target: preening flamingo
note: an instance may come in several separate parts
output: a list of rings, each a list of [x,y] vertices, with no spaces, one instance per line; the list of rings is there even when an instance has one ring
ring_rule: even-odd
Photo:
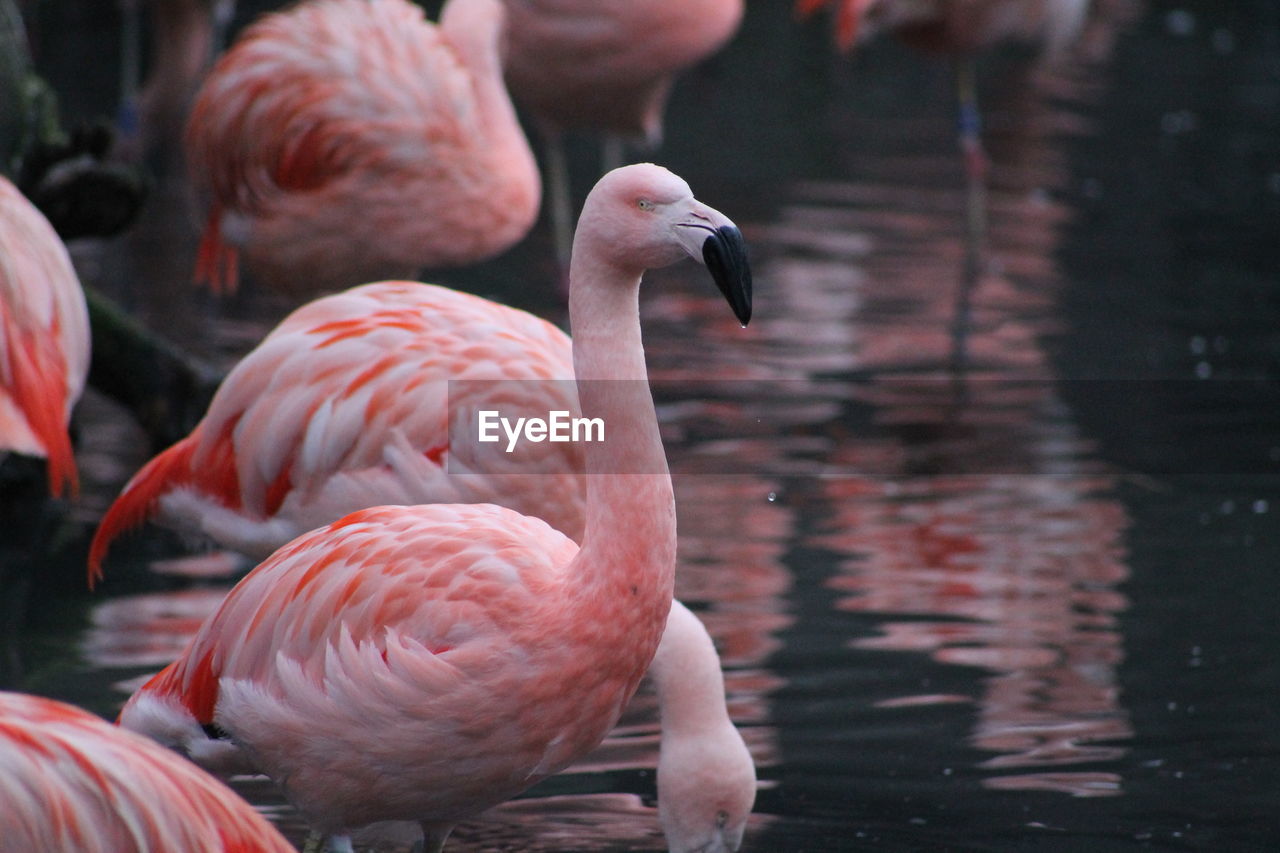
[[[124,530],[152,517],[179,529],[202,534],[225,546],[260,560],[296,536],[361,508],[381,504],[494,502],[543,519],[575,540],[581,540],[584,491],[581,448],[574,443],[549,445],[548,464],[531,477],[526,468],[469,475],[450,469],[449,380],[544,380],[573,378],[570,338],[556,327],[527,313],[465,293],[416,282],[380,282],[318,299],[294,311],[229,373],[194,431],[141,468],[103,518],[90,549],[91,580],[97,578],[110,542]],[[547,409],[577,410],[571,383],[530,382],[528,387],[545,398]],[[491,392],[495,408],[516,385],[475,383],[477,393]]]
[[[8,180],[0,176],[0,449],[47,459],[49,487],[54,497],[77,488],[78,478],[68,427],[72,408],[84,388],[89,365],[90,347],[89,321],[84,294],[65,247],[46,219]]]
[[[235,290],[238,253],[266,284],[287,291],[313,293],[337,290],[378,278],[413,276],[421,267],[467,264],[504,251],[527,233],[537,215],[541,189],[537,168],[503,82],[500,53],[504,16],[500,0],[448,0],[437,26],[426,21],[420,8],[405,0],[314,0],[265,16],[247,28],[209,74],[195,102],[187,130],[187,157],[193,180],[213,196],[197,262],[196,277],[221,290]]]
[[[516,101],[534,113],[547,143],[548,190],[556,244],[562,266],[567,265],[573,218],[561,133],[566,130],[583,129],[644,141],[651,149],[661,142],[665,106],[676,76],[719,50],[737,30],[743,13],[744,0],[505,0],[510,23],[505,77]]]
[[[0,838],[6,853],[119,853],[169,853],[176,851],[223,851],[239,853],[293,853],[294,849],[264,818],[226,786],[186,760],[143,737],[121,729],[79,708],[46,698],[5,692],[0,694]]]
[[[306,534],[274,553],[239,583],[178,659],[133,695],[122,713],[121,722],[224,769],[250,764],[273,777],[314,828],[333,836],[382,820],[418,820],[429,850],[440,850],[454,823],[511,796],[566,766],[598,743],[616,721],[654,655],[671,607],[675,540],[674,502],[646,373],[638,310],[639,283],[644,270],[673,263],[685,255],[704,260],[742,323],[750,317],[750,277],[741,236],[727,217],[695,200],[686,183],[662,168],[645,163],[612,171],[589,194],[577,231],[570,275],[570,316],[575,332],[573,359],[582,415],[604,419],[610,442],[584,442],[587,499],[582,548],[542,521],[491,504],[370,507]]]

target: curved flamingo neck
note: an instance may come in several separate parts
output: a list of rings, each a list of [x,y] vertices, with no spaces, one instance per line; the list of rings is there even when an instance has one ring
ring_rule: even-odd
[[[723,675],[713,642],[698,618],[678,601],[673,601],[663,636],[649,670],[658,695],[664,736],[674,734],[696,734],[722,726],[727,719]]]
[[[600,250],[609,238],[608,228],[590,222],[586,211],[575,242],[570,274],[570,318],[573,334],[573,358],[582,416],[604,420],[605,442],[585,442],[586,502],[584,531],[576,575],[585,583],[606,583],[616,589],[617,600],[634,602],[641,598],[661,610],[655,613],[659,628],[668,608],[673,584],[676,535],[674,497],[648,380],[639,319],[638,296],[641,271],[623,269],[603,258]]]

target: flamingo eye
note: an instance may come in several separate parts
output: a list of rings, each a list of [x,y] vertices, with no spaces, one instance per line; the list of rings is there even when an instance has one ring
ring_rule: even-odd
[[[650,211],[654,210],[656,207],[655,203],[648,199],[642,198],[637,201],[637,205],[641,210]]]

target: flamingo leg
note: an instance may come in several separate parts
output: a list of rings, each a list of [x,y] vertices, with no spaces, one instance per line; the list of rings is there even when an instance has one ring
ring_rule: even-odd
[[[138,110],[141,75],[141,27],[140,0],[119,0],[122,15],[120,85],[117,121],[123,136],[127,138],[135,138],[139,128]]]
[[[624,165],[626,158],[626,143],[621,137],[613,133],[605,134],[602,142],[601,165],[601,175]]]
[[[542,135],[545,142],[545,153],[547,173],[547,194],[557,261],[562,277],[567,278],[573,239],[574,219],[571,199],[569,173],[563,136],[560,130],[544,127]]]
[[[972,296],[981,275],[984,260],[987,225],[987,199],[986,184],[990,164],[982,142],[982,124],[977,95],[976,62],[972,56],[964,56],[957,61],[955,70],[958,114],[958,141],[963,160],[966,180],[966,219],[965,262],[956,299],[952,328],[952,365],[957,372],[962,372],[967,361],[967,341],[971,326]]]
[[[414,853],[442,853],[446,841],[452,830],[452,825],[444,825],[428,823],[422,823],[423,839],[415,844],[413,848]]]

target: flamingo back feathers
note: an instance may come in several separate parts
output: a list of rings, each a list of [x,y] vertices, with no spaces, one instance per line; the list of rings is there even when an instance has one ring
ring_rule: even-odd
[[[193,107],[185,138],[192,177],[210,191],[213,211],[205,230],[198,272],[208,277],[230,262],[221,217],[233,214],[246,218],[243,249],[251,265],[272,284],[296,290],[332,290],[380,276],[413,274],[420,267],[471,262],[504,249],[528,232],[536,216],[540,193],[537,168],[504,90],[497,99],[484,94],[502,87],[497,69],[486,83],[440,28],[425,21],[421,8],[404,0],[318,0],[264,16],[248,28],[212,70]]]
[[[370,504],[486,500],[495,488],[465,477],[445,477],[449,443],[449,380],[565,379],[572,376],[570,341],[562,331],[532,315],[447,289],[411,282],[380,282],[314,301],[292,313],[229,373],[194,433],[147,464],[133,479],[107,513],[90,548],[91,575],[97,577],[111,540],[151,518],[211,535],[224,545],[262,557],[298,533]],[[545,500],[545,481],[527,476],[510,478],[525,492],[529,511]],[[577,506],[546,514],[559,528],[576,537],[581,511]],[[236,533],[230,520],[217,529],[211,527],[213,514],[243,521],[246,533]],[[202,512],[185,513],[174,503],[179,497],[201,501]],[[576,476],[573,459],[551,474]],[[288,520],[287,526],[262,533],[271,521]]]
[[[85,298],[65,247],[43,215],[8,181],[0,177],[0,450],[8,449],[48,459],[50,492],[56,496],[78,489],[78,478],[67,426],[73,405],[83,390],[89,362],[89,324]]]
[[[124,850],[202,850],[244,853],[284,853],[293,849],[275,829],[228,788],[170,751],[69,705],[34,696],[0,692],[0,802],[0,834],[9,850],[74,850],[89,853]]]

